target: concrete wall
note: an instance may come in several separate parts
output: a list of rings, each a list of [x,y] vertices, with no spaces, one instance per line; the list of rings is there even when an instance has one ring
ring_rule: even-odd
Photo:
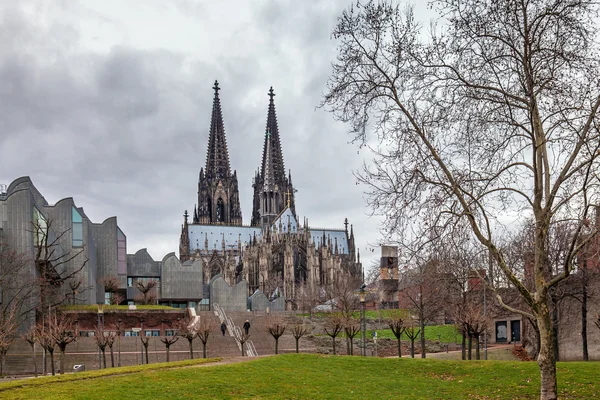
[[[199,259],[192,263],[190,262],[181,263],[173,252],[163,258],[161,273],[161,293],[160,298],[163,300],[199,300],[204,297],[203,290],[202,263]]]
[[[247,281],[242,281],[233,286],[229,286],[222,277],[221,275],[216,275],[209,283],[210,299],[211,309],[215,304],[219,304],[225,311],[247,311]]]
[[[278,297],[272,301],[269,301],[266,295],[262,292],[255,292],[248,300],[248,308],[252,311],[265,311],[268,307],[270,311],[285,311],[285,297]]]

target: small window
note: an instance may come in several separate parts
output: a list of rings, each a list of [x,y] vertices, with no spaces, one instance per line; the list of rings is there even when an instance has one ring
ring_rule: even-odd
[[[83,246],[83,220],[81,215],[75,207],[72,207],[72,247],[79,247]]]
[[[124,336],[129,337],[135,337],[139,336],[139,332],[135,331],[125,331],[124,334]]]
[[[170,330],[165,330],[165,336],[175,336],[177,332],[177,330],[172,330],[172,329]]]
[[[88,331],[83,330],[79,331],[79,336],[82,337],[91,337],[95,336],[95,331]]]
[[[127,280],[127,287],[133,287],[133,279],[132,277],[128,277]]]
[[[36,208],[34,206],[33,211],[34,239],[34,243],[37,247],[42,244],[47,233],[47,223],[45,218],[41,212]]]
[[[146,337],[153,336],[160,336],[160,330],[145,330],[145,335]]]

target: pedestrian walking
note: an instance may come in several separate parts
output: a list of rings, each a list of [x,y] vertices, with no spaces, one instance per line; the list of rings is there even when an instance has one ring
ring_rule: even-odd
[[[243,325],[244,330],[246,335],[248,335],[249,330],[250,328],[250,324],[249,320],[246,320]]]
[[[227,327],[225,322],[224,321],[221,325],[222,336],[223,335],[224,337],[227,330]]]

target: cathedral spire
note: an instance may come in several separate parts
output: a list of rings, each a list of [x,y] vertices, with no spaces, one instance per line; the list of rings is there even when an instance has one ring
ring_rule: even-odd
[[[266,154],[265,161],[263,165],[263,192],[272,191],[275,185],[274,168],[271,150],[272,146],[272,135],[270,129],[271,128],[267,128],[266,137],[265,135]]]
[[[185,209],[184,218],[184,222],[182,225],[182,229],[180,237],[180,244],[179,249],[180,255],[179,257],[182,262],[189,260],[190,256],[190,243],[189,239],[188,220],[188,213]]]
[[[284,181],[286,177],[279,133],[275,108],[274,101],[275,94],[273,88],[271,87],[268,93],[270,99],[269,102],[267,120],[266,129],[271,135],[273,137],[268,140],[272,141],[270,150],[267,150],[268,139],[265,138],[263,149],[263,153],[261,175],[264,179],[265,168],[267,155],[269,153],[272,160],[274,178],[278,181]]]
[[[209,140],[207,152],[206,167],[206,175],[218,178],[224,178],[230,175],[230,169],[228,152],[221,107],[219,95],[220,88],[216,80],[213,87],[214,93],[213,105],[209,135]]]

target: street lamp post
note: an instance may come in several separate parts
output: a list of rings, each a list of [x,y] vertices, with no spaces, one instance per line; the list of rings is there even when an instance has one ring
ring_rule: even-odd
[[[141,337],[144,333],[143,328],[144,319],[142,317],[140,320],[140,330],[139,334]],[[143,366],[144,362],[144,346],[140,346],[141,352],[141,363]],[[141,341],[141,338],[140,339]]]
[[[120,344],[121,338],[120,340],[122,329],[122,320],[120,319],[119,318],[117,327],[118,343],[118,367],[122,366],[121,365],[121,351]]]
[[[361,332],[362,344],[363,344],[362,349],[362,356],[366,356],[366,329],[365,310],[366,306],[365,302],[366,294],[366,285],[363,283],[360,288],[359,292],[360,306],[361,304],[360,313]]]
[[[103,304],[99,302],[98,307],[97,318],[97,322],[98,334],[103,336],[104,335],[103,330],[103,323],[100,322],[102,321],[103,322]],[[102,368],[102,365],[101,350],[99,346],[98,349],[99,366],[98,370]]]

